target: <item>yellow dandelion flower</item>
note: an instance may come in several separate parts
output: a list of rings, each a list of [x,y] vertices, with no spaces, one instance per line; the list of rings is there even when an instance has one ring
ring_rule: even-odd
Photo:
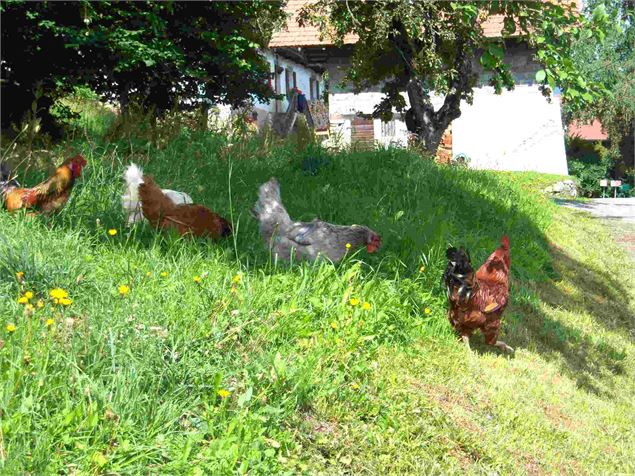
[[[52,318],[48,318],[50,319],[47,319],[45,324],[46,324],[47,327],[51,327],[54,323],[54,320]]]
[[[43,300],[41,299],[39,300],[38,300],[36,304],[37,308],[41,309],[42,308],[46,305],[45,304]]]
[[[365,301],[362,305],[362,308],[365,310],[370,310],[371,308],[372,307],[370,303],[366,302]]]
[[[16,272],[16,277],[18,281],[22,281],[24,277],[24,272]]]
[[[431,314],[432,310],[430,308],[426,307],[424,310],[425,314],[427,315]]]
[[[12,333],[16,331],[16,326],[12,323],[10,323],[6,325],[6,330],[8,333]]]
[[[361,387],[360,386],[358,383],[354,382],[352,383],[350,384],[352,385],[350,385],[353,390],[357,390]]]
[[[24,294],[24,298],[25,297],[29,300],[33,298],[33,292],[29,291],[26,291]]]
[[[232,283],[236,284],[240,282],[242,278],[240,278],[242,277],[238,274],[234,276],[232,280]]]
[[[419,270],[420,273],[424,272],[426,268],[424,267],[426,266],[421,266]]]
[[[115,229],[109,229],[108,232],[109,235],[112,236],[118,235],[116,234],[119,232]]]
[[[146,275],[147,277],[151,277],[152,275],[152,273],[148,271],[147,273],[146,271]]]
[[[338,327],[338,325],[334,320],[330,325],[332,329],[336,330]]]
[[[125,296],[130,292],[130,288],[126,285],[121,285],[118,287],[118,291],[121,296]]]
[[[18,298],[17,302],[20,304],[27,304],[28,302],[28,298],[24,296],[22,296]]]
[[[231,393],[230,391],[223,389],[217,391],[218,395],[222,398],[227,398]]]
[[[346,246],[347,251],[348,250],[351,248],[351,244],[350,243],[346,243],[345,248]]]
[[[198,284],[199,283],[201,283],[202,279],[199,275],[193,277],[193,281]]]
[[[356,306],[359,305],[360,301],[358,298],[352,298],[349,300],[349,304],[352,306]]]
[[[69,298],[65,298],[67,297],[59,299],[59,304],[61,304],[64,306],[68,306],[72,304],[72,300]]]
[[[50,291],[50,296],[58,302],[61,299],[66,298],[68,297],[68,293],[62,289],[60,288],[56,288]]]
[[[160,273],[160,275],[163,279],[164,278],[168,277],[168,272],[163,271],[163,272]]]

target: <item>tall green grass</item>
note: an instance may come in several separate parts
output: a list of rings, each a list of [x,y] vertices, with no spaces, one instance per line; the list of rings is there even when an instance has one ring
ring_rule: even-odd
[[[265,147],[258,140],[231,147],[227,136],[183,129],[158,150],[148,140],[131,137],[113,142],[78,138],[61,149],[82,151],[89,163],[66,208],[52,219],[0,213],[0,339],[5,342],[0,352],[0,466],[6,474],[106,473],[131,474],[360,474],[465,474],[539,474],[632,471],[634,383],[632,297],[626,286],[630,269],[601,270],[621,259],[599,227],[559,209],[527,187],[536,177],[443,167],[403,150],[337,153],[320,162],[316,175],[308,175],[301,164],[322,151],[312,147],[299,151],[291,142]],[[496,247],[503,232],[509,234],[512,247],[512,304],[504,319],[503,338],[518,351],[512,360],[486,348],[477,337],[473,355],[460,345],[446,319],[445,294],[440,282],[447,245],[465,245],[478,264]],[[248,211],[256,199],[258,186],[273,175],[280,180],[283,200],[293,219],[365,224],[382,234],[384,247],[373,256],[361,251],[334,265],[326,263],[288,265],[272,262]],[[120,202],[123,169],[134,160],[163,187],[181,190],[234,222],[235,237],[219,243],[185,239],[141,225],[127,230]],[[73,302],[66,309],[54,305],[47,294],[56,286],[67,290]],[[46,305],[31,312],[16,301],[27,290]],[[46,175],[43,171],[22,178],[30,184]],[[118,293],[120,284],[131,288],[125,297]]]

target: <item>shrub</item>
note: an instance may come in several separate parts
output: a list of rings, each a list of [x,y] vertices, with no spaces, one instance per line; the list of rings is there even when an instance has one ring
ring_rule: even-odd
[[[567,140],[567,149],[568,163],[570,174],[576,178],[579,186],[579,192],[581,196],[591,197],[600,195],[602,190],[600,184],[600,180],[605,179],[609,177],[614,164],[615,157],[611,150],[605,147],[599,142],[592,142],[584,140],[578,137],[575,137]]]

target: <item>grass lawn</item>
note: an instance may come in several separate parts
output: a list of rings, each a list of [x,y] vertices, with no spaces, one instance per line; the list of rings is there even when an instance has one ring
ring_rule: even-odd
[[[89,161],[67,207],[52,219],[0,212],[0,468],[2,474],[546,474],[634,474],[635,366],[633,268],[600,225],[550,203],[528,185],[548,180],[534,174],[495,173],[437,166],[405,151],[346,152],[328,157],[315,176],[303,173],[302,160],[318,153],[314,148],[298,153],[292,144],[269,148],[255,142],[229,150],[224,136],[184,131],[159,149],[135,140],[108,142],[87,137],[59,146],[60,153],[80,149]],[[440,282],[448,244],[467,246],[475,263],[481,263],[495,247],[504,231],[510,235],[512,264],[511,305],[504,315],[502,338],[517,350],[511,359],[484,345],[481,336],[474,337],[472,354],[459,342],[446,319],[446,297]],[[384,248],[372,256],[361,250],[339,264],[287,265],[272,262],[249,213],[259,185],[273,175],[280,179],[283,200],[294,219],[366,224],[383,235]],[[234,222],[235,237],[217,244],[156,233],[147,224],[126,230],[120,203],[123,167],[134,159],[164,187],[181,190]],[[73,303],[56,309],[48,295],[52,288],[65,289]],[[32,312],[17,299],[31,290]],[[35,171],[23,181],[33,183],[47,174]],[[119,294],[120,285],[128,286],[129,294]]]

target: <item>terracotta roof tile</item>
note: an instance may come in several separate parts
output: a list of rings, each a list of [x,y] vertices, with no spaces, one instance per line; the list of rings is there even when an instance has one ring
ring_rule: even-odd
[[[602,141],[608,139],[608,135],[603,131],[601,123],[597,120],[593,120],[590,124],[583,124],[576,121],[569,125],[567,132],[570,137],[574,137],[577,136],[583,139],[588,140],[598,140]]]
[[[327,35],[321,40],[319,29],[310,25],[299,27],[297,20],[297,16],[300,9],[311,0],[289,0],[284,10],[290,14],[285,30],[274,33],[272,39],[269,44],[270,48],[281,47],[295,47],[332,45],[333,43]],[[503,26],[503,15],[496,15],[488,18],[483,24],[483,30],[486,37],[500,37]],[[344,44],[355,44],[358,38],[357,35],[349,34],[344,38]],[[580,0],[568,0],[576,3],[576,6],[580,7]],[[560,0],[564,3],[566,0]]]
[[[282,47],[290,47],[313,46],[332,45],[333,43],[326,34],[324,39],[320,39],[320,31],[316,27],[309,25],[302,27],[298,25],[297,18],[299,11],[305,4],[310,3],[306,0],[289,0],[284,10],[291,15],[287,22],[286,29],[275,33],[274,34],[269,44],[269,48]],[[354,44],[358,38],[356,35],[348,34],[344,40],[344,44]]]

